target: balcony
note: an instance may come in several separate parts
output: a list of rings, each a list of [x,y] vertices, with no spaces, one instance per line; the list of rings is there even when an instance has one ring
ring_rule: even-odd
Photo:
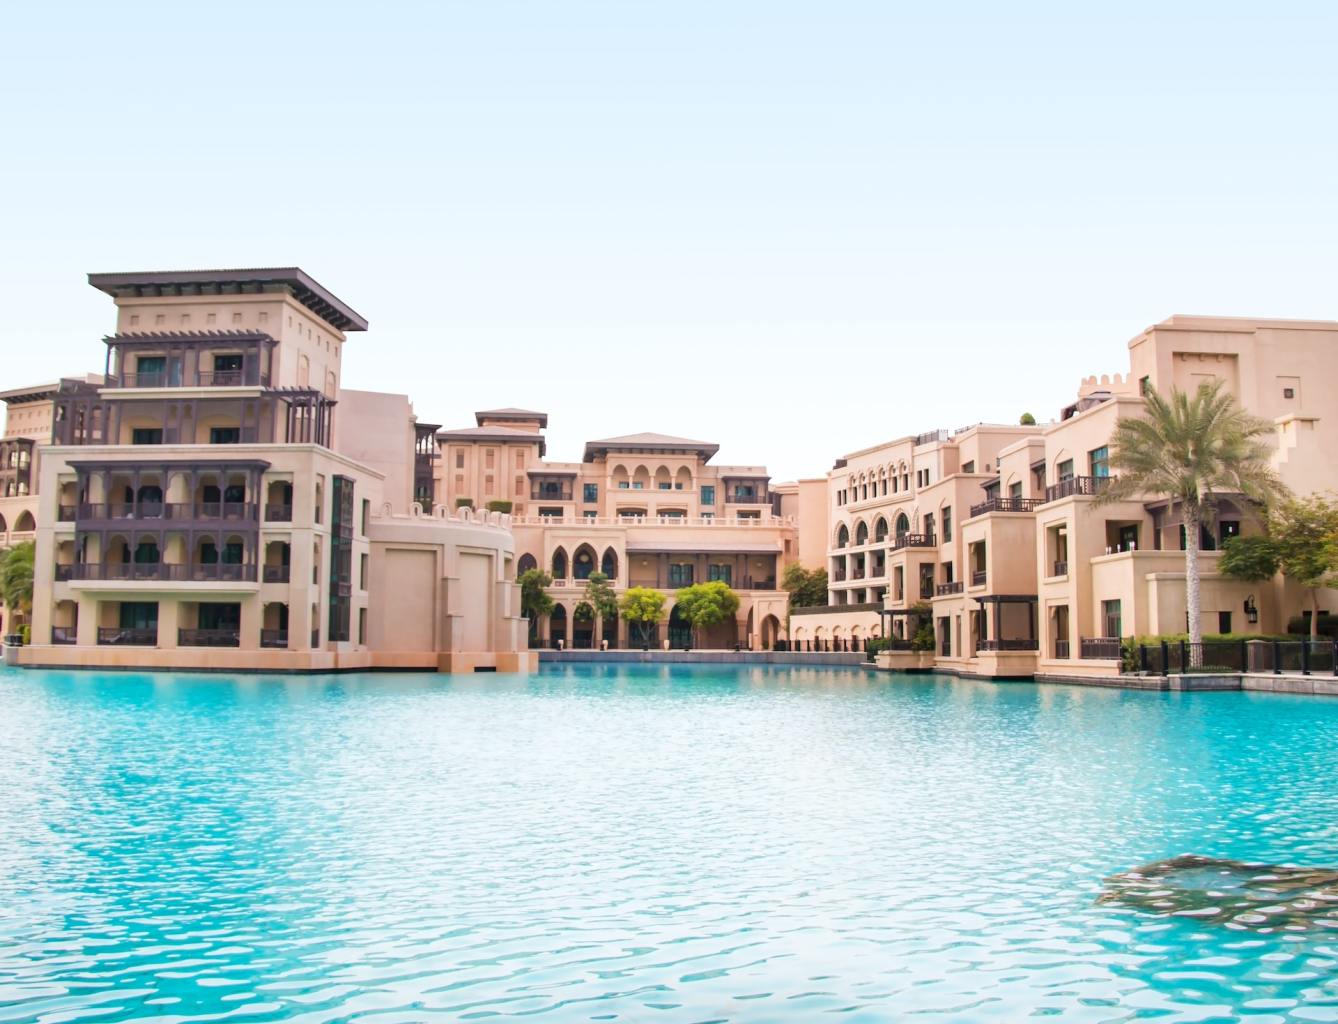
[[[265,565],[263,568],[262,581],[265,583],[288,583],[290,580],[291,568],[289,565]]]
[[[74,645],[77,641],[77,627],[71,626],[52,626],[51,644],[56,645]]]
[[[1100,477],[1078,476],[1063,480],[1047,487],[1045,502],[1052,502],[1067,497],[1076,495],[1085,496],[1096,496],[1109,485],[1110,481],[1117,478],[1111,477]]]
[[[150,628],[127,628],[113,627],[107,628],[99,627],[97,631],[97,641],[98,645],[117,646],[157,646],[157,626]]]
[[[240,369],[202,370],[196,373],[176,368],[172,371],[127,372],[108,376],[105,386],[111,388],[138,388],[151,389],[185,387],[246,387],[269,386],[269,375],[258,372],[258,367],[251,366]]]
[[[768,505],[772,502],[769,493],[756,494],[738,493],[730,493],[726,492],[725,499],[726,504]]]
[[[935,535],[928,533],[901,533],[896,535],[891,550],[895,551],[907,548],[931,548],[937,546]]]
[[[70,571],[69,579],[82,581],[125,582],[155,581],[162,582],[257,582],[257,566],[252,564],[218,563],[186,564],[124,562],[120,563],[82,563],[67,567]]]
[[[830,576],[831,582],[842,582],[847,579],[846,572],[843,570],[833,570]]]
[[[1040,499],[1028,498],[996,497],[971,506],[969,512],[969,518],[974,518],[991,512],[1028,513],[1033,511],[1043,503]]]
[[[263,629],[261,633],[260,646],[266,649],[286,649],[288,645],[288,629]]]
[[[57,582],[67,582],[72,579],[75,566],[71,564],[63,564],[57,563],[54,568],[54,580]]]
[[[935,587],[935,596],[945,596],[962,593],[964,589],[963,581],[953,581],[939,584]]]
[[[998,639],[977,641],[977,652],[1029,652],[1038,650],[1038,643],[1037,639],[1021,638],[1015,639]]]
[[[531,488],[530,500],[537,501],[569,502],[573,501],[573,489],[558,489]]]
[[[287,523],[292,521],[292,516],[293,506],[289,504],[266,503],[264,511],[264,517],[266,522],[282,522]]]
[[[183,628],[178,630],[178,645],[186,647],[240,647],[239,629],[187,629]]]
[[[987,579],[987,570],[976,570],[971,573],[971,586],[977,587],[986,585]]]
[[[79,522],[95,521],[146,521],[150,520],[255,522],[258,516],[258,506],[251,502],[202,502],[179,503],[147,502],[133,503],[81,503],[74,513]]]
[[[1056,560],[1052,566],[1052,577],[1061,577],[1068,575],[1068,564],[1067,560]]]
[[[1056,640],[1054,646],[1054,658],[1061,660],[1066,660],[1070,658],[1070,642],[1066,640]]]
[[[57,522],[74,522],[76,519],[78,507],[73,504],[60,504],[57,508]]]
[[[1121,638],[1080,638],[1080,659],[1094,659],[1117,660],[1121,659]]]

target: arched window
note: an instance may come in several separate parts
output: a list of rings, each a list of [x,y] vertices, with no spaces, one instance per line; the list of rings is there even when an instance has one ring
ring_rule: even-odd
[[[617,576],[618,566],[617,556],[613,549],[609,548],[604,553],[601,562],[601,572],[610,580],[615,580]]]
[[[595,568],[595,553],[588,545],[583,545],[574,552],[572,567],[574,580],[587,580]]]
[[[862,520],[856,525],[855,538],[855,546],[861,546],[868,543],[868,527]]]
[[[895,532],[898,537],[907,534],[910,530],[910,524],[906,514],[903,512],[898,514],[895,523]]]
[[[886,539],[888,532],[888,525],[885,517],[879,516],[875,522],[875,542],[881,542]]]
[[[849,543],[849,529],[844,523],[839,526],[836,539],[836,544],[837,548],[845,548]]]
[[[554,553],[552,559],[552,575],[555,580],[562,580],[567,578],[567,557],[564,549],[558,548]]]
[[[517,576],[527,571],[537,569],[537,561],[532,554],[526,553],[519,558],[517,565]]]

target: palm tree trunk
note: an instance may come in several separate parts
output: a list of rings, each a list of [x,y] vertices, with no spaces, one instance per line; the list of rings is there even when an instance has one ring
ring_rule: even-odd
[[[1318,619],[1320,614],[1318,596],[1318,588],[1312,587],[1310,593],[1312,608],[1312,613],[1310,617],[1310,637],[1312,641],[1316,640],[1318,635]]]
[[[1182,520],[1185,531],[1187,621],[1192,666],[1197,667],[1201,664],[1201,588],[1199,556],[1201,521],[1201,512],[1197,502],[1185,502],[1182,507]]]

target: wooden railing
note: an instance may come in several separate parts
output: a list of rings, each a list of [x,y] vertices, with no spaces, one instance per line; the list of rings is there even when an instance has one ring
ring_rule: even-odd
[[[1086,496],[1095,496],[1105,489],[1114,478],[1107,477],[1075,476],[1047,487],[1045,502],[1051,502],[1066,497],[1075,495]]]
[[[900,550],[904,548],[924,548],[937,546],[935,536],[930,533],[901,533],[896,535],[891,550]]]
[[[962,581],[953,581],[939,584],[935,588],[935,596],[942,596],[962,593],[964,588]]]
[[[180,628],[178,632],[178,642],[179,646],[196,647],[240,647],[239,629],[192,629]]]
[[[157,627],[146,628],[98,627],[96,639],[99,645],[123,646],[157,646]]]
[[[977,643],[977,650],[986,652],[1033,651],[1038,650],[1038,640],[1019,637],[1018,639],[1004,639],[982,640]]]
[[[1039,499],[1031,498],[997,497],[971,506],[969,512],[969,519],[991,512],[1031,512],[1043,502]]]

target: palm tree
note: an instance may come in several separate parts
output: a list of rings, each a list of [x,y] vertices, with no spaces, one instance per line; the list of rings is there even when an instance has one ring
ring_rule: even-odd
[[[23,620],[31,610],[33,594],[33,583],[35,543],[27,540],[0,553],[0,596],[11,614],[11,632],[18,632],[16,619]]]
[[[1192,644],[1201,643],[1199,546],[1201,526],[1212,518],[1217,494],[1229,491],[1266,506],[1288,492],[1269,465],[1272,450],[1265,440],[1274,427],[1242,409],[1220,380],[1202,383],[1193,396],[1174,387],[1166,399],[1150,387],[1146,390],[1145,417],[1119,419],[1112,438],[1111,466],[1117,473],[1097,497],[1100,504],[1148,495],[1162,495],[1180,504],[1185,540],[1185,571],[1189,637]]]

